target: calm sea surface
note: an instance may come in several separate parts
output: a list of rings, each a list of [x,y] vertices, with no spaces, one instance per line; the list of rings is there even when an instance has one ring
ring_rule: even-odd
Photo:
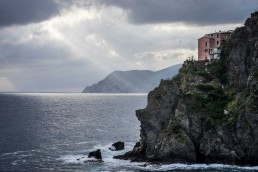
[[[207,165],[201,164],[195,165],[173,164],[160,167],[154,166],[143,167],[141,163],[131,163],[127,161],[115,160],[112,157],[130,150],[139,139],[139,134],[140,124],[135,115],[135,110],[146,107],[148,97],[144,94],[74,94],[20,93],[18,94],[0,94],[0,171],[102,171],[205,171],[253,171],[258,170],[258,167],[246,167],[228,166],[215,164],[211,165]],[[87,158],[88,152],[97,149],[101,149],[104,163],[84,163]],[[110,145],[117,141],[124,141],[126,145],[126,150],[115,152],[109,151]]]

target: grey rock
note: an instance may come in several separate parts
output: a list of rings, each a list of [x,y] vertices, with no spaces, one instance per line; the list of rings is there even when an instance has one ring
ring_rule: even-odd
[[[94,158],[98,160],[102,160],[102,157],[100,149],[96,149],[98,150],[90,152],[89,151],[88,158]]]
[[[117,142],[111,145],[113,146],[110,148],[108,149],[112,151],[117,151],[124,150],[125,146],[124,148],[124,142],[118,141],[120,142]]]
[[[204,61],[186,61],[180,70],[178,75],[168,80],[162,80],[159,86],[148,94],[148,104],[146,108],[136,111],[136,116],[141,123],[140,142],[136,144],[133,150],[116,158],[145,162],[153,160],[163,163],[220,163],[244,165],[258,165],[258,61],[258,12],[254,12],[246,22],[245,26],[236,29],[223,48],[220,60],[208,64]]]

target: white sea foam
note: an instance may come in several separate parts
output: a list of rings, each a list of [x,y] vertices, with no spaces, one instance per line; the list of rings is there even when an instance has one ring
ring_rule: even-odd
[[[258,166],[252,167],[245,167],[232,165],[216,164],[194,164],[190,165],[184,164],[168,164],[170,165],[155,166],[152,165],[144,167],[139,167],[140,169],[150,171],[160,171],[177,170],[199,170],[212,169],[231,170],[229,169],[236,170],[258,170]]]
[[[134,143],[128,142],[129,143],[125,143],[125,150],[119,151],[112,151],[108,149],[113,146],[111,145],[113,144],[103,145],[99,144],[95,146],[91,149],[87,150],[87,152],[93,151],[97,149],[100,149],[102,154],[102,158],[104,162],[103,165],[104,165],[108,168],[112,169],[113,168],[123,168],[138,169],[146,171],[159,171],[178,170],[206,170],[210,169],[233,170],[247,170],[258,171],[258,166],[252,167],[245,167],[233,165],[215,164],[192,164],[192,165],[176,163],[175,164],[161,165],[150,165],[144,166],[145,163],[133,162],[132,164],[131,162],[127,160],[121,160],[112,158],[114,157],[114,156],[123,154],[128,151],[132,149],[134,145]],[[85,163],[83,162],[89,160],[94,160],[94,158],[87,158],[87,155],[83,154],[76,154],[74,155],[65,155],[60,157],[59,160],[61,160],[65,163],[81,164]]]
[[[92,143],[97,143],[97,141],[90,141],[86,142],[78,142],[73,144],[80,145]]]
[[[11,163],[12,165],[13,166],[17,165],[17,161],[14,161]]]
[[[0,155],[2,156],[15,155],[27,152],[28,151],[17,151],[15,152],[4,153]]]
[[[17,151],[13,152],[5,153],[0,154],[0,157],[11,156],[18,155],[22,157],[29,156],[31,156],[31,154],[29,153],[34,152],[41,152],[38,150],[30,150],[26,151]]]
[[[125,143],[125,149],[121,151],[110,151],[112,150],[108,149],[112,147],[112,144],[104,145],[104,146],[100,144],[95,145],[93,148],[86,150],[81,151],[87,153],[89,152],[97,150],[95,149],[99,149],[101,150],[102,158],[103,161],[106,166],[115,167],[120,167],[118,166],[125,167],[129,166],[132,167],[138,165],[143,165],[143,163],[130,163],[130,161],[120,160],[112,158],[114,157],[114,156],[123,154],[128,151],[131,150],[134,145],[134,143]],[[68,163],[77,164],[84,163],[84,161],[92,160],[96,160],[93,158],[87,158],[88,155],[86,154],[71,154],[67,155],[64,155],[57,159],[63,161],[64,163]]]
[[[71,144],[67,143],[64,143],[60,144],[55,144],[55,146],[69,146]]]
[[[57,159],[63,161],[64,163],[73,164],[82,164],[86,161],[92,160],[96,160],[93,158],[87,158],[87,155],[79,154],[75,155],[66,155],[62,156],[59,158]]]
[[[108,131],[98,128],[95,130],[102,132],[107,133]]]

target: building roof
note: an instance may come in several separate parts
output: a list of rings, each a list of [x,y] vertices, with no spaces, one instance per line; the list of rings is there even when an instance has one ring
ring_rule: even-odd
[[[218,32],[214,31],[216,32],[206,34],[200,38],[198,39],[205,38],[203,37],[209,38],[208,35],[214,34],[218,34],[218,33],[222,34],[227,33],[232,33],[233,31],[234,30],[230,30],[226,31],[220,31]]]

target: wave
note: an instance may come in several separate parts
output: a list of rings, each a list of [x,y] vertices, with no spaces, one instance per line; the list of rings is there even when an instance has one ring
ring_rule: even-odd
[[[93,148],[86,150],[82,151],[86,153],[100,149],[102,154],[103,163],[99,164],[104,166],[103,167],[110,169],[116,168],[117,169],[122,168],[126,168],[135,170],[152,171],[160,171],[181,170],[230,170],[234,171],[236,170],[245,171],[247,170],[258,171],[258,166],[251,167],[245,166],[228,165],[220,164],[190,164],[192,165],[176,163],[175,164],[159,165],[147,165],[146,167],[145,163],[133,162],[132,164],[131,162],[127,160],[121,160],[112,158],[114,157],[114,156],[123,154],[128,151],[132,149],[135,143],[130,142],[126,142],[125,145],[125,150],[119,151],[110,151],[109,149],[112,145],[113,144],[103,145],[99,144],[94,146]],[[81,154],[74,154],[64,155],[57,159],[63,161],[63,163],[68,164],[84,164],[85,161],[96,160],[93,158],[87,158],[87,154]]]
[[[30,152],[41,152],[38,150],[29,150],[27,151],[19,151],[4,153],[0,154],[0,157],[4,156],[15,155],[22,154]]]
[[[220,170],[251,170],[255,171],[258,170],[258,166],[252,167],[245,167],[233,165],[217,164],[194,164],[190,165],[177,163],[178,164],[171,164],[159,166],[155,165],[151,165],[144,167],[138,167],[142,170],[151,171],[162,171],[179,170],[209,170],[213,169]]]

